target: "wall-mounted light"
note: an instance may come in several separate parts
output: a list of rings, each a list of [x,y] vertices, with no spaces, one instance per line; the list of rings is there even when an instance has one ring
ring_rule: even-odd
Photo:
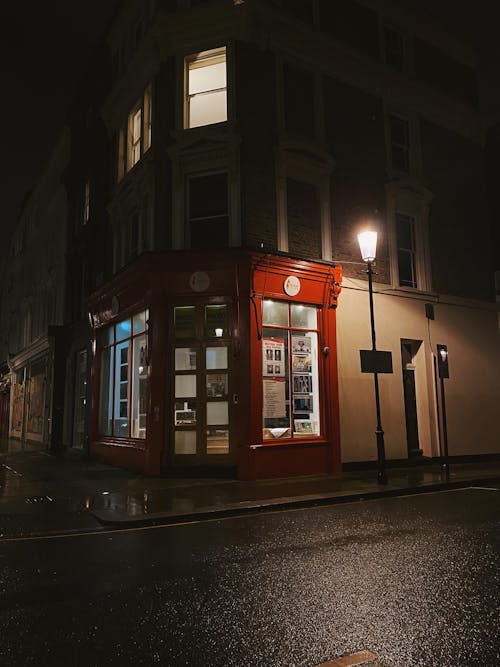
[[[221,328],[215,328],[215,336],[218,337],[222,337],[223,333],[223,329]]]

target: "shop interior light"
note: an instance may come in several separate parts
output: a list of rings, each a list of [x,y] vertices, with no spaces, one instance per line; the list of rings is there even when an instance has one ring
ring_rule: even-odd
[[[223,329],[221,328],[215,328],[215,336],[218,337],[222,337],[223,333]]]
[[[377,235],[377,231],[365,231],[358,234],[358,241],[361,253],[362,258],[364,262],[373,262],[376,257]]]

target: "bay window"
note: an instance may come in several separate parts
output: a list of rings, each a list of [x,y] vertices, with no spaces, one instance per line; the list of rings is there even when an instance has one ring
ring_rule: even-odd
[[[145,310],[104,329],[100,335],[100,390],[99,413],[99,434],[107,436],[144,439],[146,435],[146,425],[148,390],[148,344],[147,339],[148,311]]]
[[[263,305],[262,359],[263,405],[263,440],[271,440],[285,438],[299,439],[304,437],[320,435],[319,381],[318,356],[318,309],[313,306],[269,300],[264,300]]]

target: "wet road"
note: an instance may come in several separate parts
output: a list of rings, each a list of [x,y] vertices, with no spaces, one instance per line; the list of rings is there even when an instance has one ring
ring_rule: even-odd
[[[167,665],[271,667],[309,667],[355,651],[368,650],[378,655],[381,664],[391,667],[495,667],[500,664],[499,613],[499,539],[500,493],[497,489],[471,489],[243,517],[194,524],[52,538],[0,541],[0,665]]]

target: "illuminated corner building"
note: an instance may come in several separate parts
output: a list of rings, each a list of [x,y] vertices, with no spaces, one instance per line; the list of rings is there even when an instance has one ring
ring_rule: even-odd
[[[87,398],[90,455],[146,474],[233,474],[243,479],[323,473],[340,474],[342,465],[376,460],[372,377],[361,374],[359,350],[371,347],[367,283],[355,236],[368,218],[376,221],[379,235],[375,282],[375,309],[378,348],[392,352],[394,374],[379,377],[387,459],[405,461],[439,457],[442,438],[435,360],[437,343],[448,346],[450,374],[446,387],[449,451],[455,456],[496,453],[499,447],[494,408],[500,398],[499,345],[490,254],[491,231],[481,205],[481,141],[473,53],[468,44],[432,18],[432,7],[424,14],[383,1],[315,0],[173,1],[124,3],[109,29],[101,60],[114,67],[109,83],[97,58],[89,85],[76,100],[71,117],[72,155],[67,180],[71,212],[79,211],[81,226],[72,241],[75,268],[80,261],[86,281],[75,354],[91,325],[86,358],[92,370]],[[77,364],[66,374],[75,378]]]

